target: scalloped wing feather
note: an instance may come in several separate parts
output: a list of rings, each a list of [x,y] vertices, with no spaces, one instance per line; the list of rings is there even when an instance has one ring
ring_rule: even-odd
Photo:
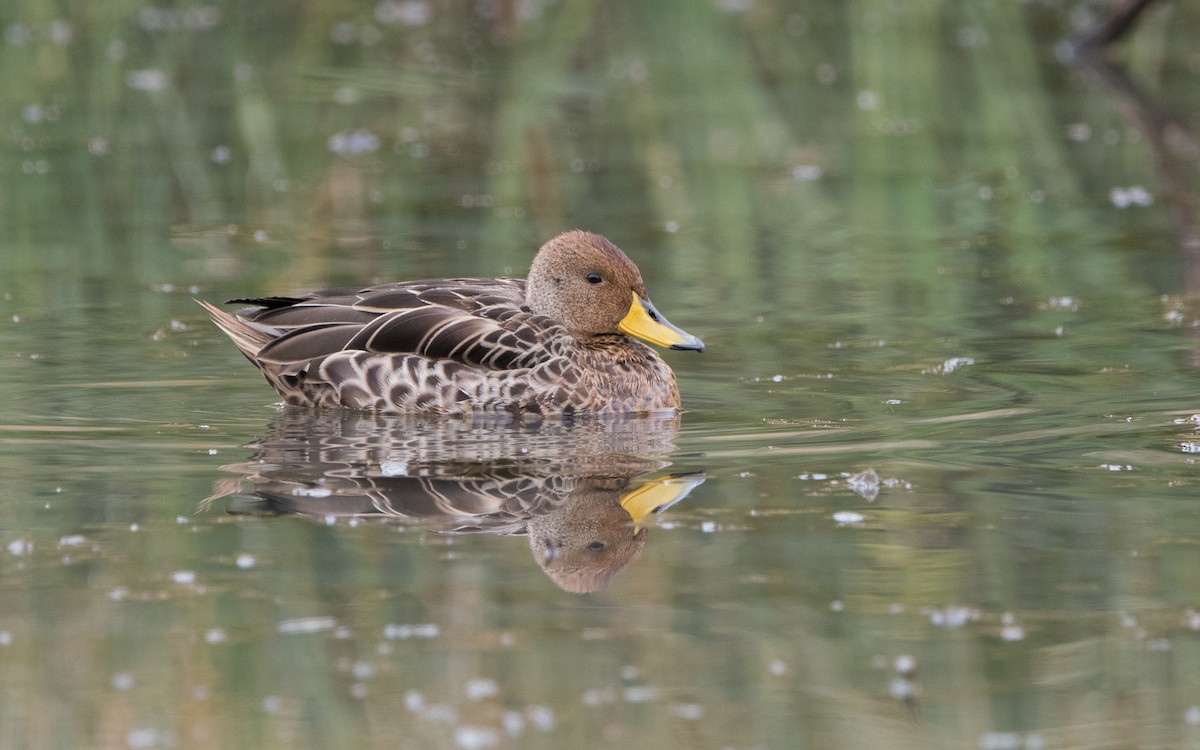
[[[542,344],[562,335],[563,329],[552,321],[523,310],[524,280],[506,279],[449,279],[399,283],[367,288],[354,292],[338,291],[301,298],[275,297],[240,301],[262,304],[264,308],[241,311],[237,316],[241,328],[253,331],[257,348],[243,348],[262,363],[293,371],[296,366],[317,361],[339,351],[352,350],[392,354],[410,354],[433,359],[445,359],[494,370],[530,367],[545,359],[547,353]]]
[[[530,313],[507,315],[502,318],[483,316],[487,308],[472,312],[438,305],[430,305],[404,310],[397,310],[379,317],[364,327],[342,348],[389,354],[413,354],[434,359],[447,359],[466,364],[496,370],[527,368],[545,359],[549,353],[547,347],[565,332],[563,328],[547,318]]]

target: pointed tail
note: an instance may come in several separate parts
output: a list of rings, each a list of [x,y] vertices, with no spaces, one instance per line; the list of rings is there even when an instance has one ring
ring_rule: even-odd
[[[214,323],[228,336],[248,359],[257,365],[256,354],[276,337],[272,332],[246,322],[235,315],[226,312],[203,300],[196,300],[209,314]]]

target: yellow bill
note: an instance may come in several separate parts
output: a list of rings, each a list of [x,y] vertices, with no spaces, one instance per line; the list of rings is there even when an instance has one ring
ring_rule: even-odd
[[[630,491],[623,493],[619,503],[632,518],[635,532],[639,531],[647,516],[662,511],[686,497],[691,490],[705,481],[706,475],[702,472],[686,474],[674,475],[653,479]]]
[[[657,345],[673,349],[703,351],[705,346],[700,339],[673,325],[655,309],[651,302],[641,297],[635,291],[632,295],[632,303],[628,312],[618,325],[619,331]]]

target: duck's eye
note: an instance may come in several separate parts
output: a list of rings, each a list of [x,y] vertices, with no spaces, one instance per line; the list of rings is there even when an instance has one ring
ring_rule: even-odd
[[[592,284],[597,284],[602,282],[602,277],[598,273],[592,272],[586,275],[587,281]]]
[[[596,552],[603,550],[606,546],[605,542],[599,541],[593,541],[588,544],[587,548],[591,551]]]

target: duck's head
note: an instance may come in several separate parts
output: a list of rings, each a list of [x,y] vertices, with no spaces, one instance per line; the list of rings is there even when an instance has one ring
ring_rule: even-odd
[[[628,481],[619,479],[598,479],[587,483],[597,485],[576,490],[547,513],[533,515],[528,519],[527,534],[530,548],[539,566],[563,590],[574,593],[594,592],[605,588],[614,576],[639,556],[646,542],[646,529],[635,528],[627,511],[616,501],[617,489],[608,485]]]
[[[703,341],[668,322],[650,303],[639,269],[621,250],[604,237],[581,231],[572,231],[558,235],[544,244],[533,261],[527,281],[526,302],[533,312],[548,316],[564,325],[574,337],[585,340],[595,337],[625,333],[658,345],[674,349],[704,351]]]

